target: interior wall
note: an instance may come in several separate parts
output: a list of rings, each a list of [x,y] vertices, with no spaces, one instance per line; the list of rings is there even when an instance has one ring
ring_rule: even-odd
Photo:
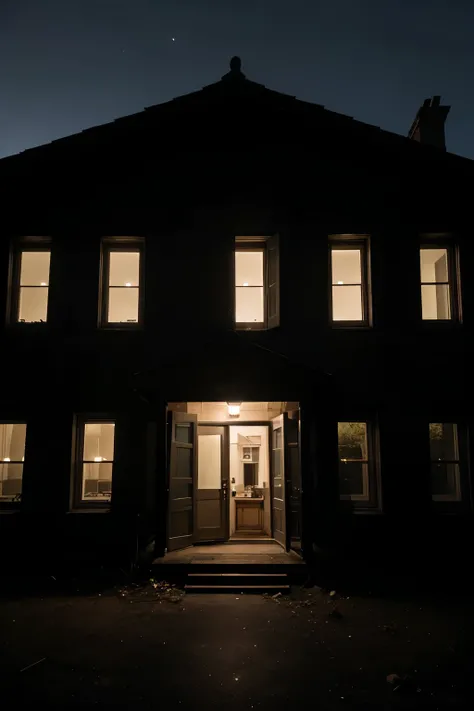
[[[447,251],[444,249],[421,249],[421,279],[424,284],[422,287],[422,310],[424,319],[446,319],[450,317],[449,310],[449,288],[443,284],[435,285],[436,282],[446,282],[448,279],[448,268]]]
[[[243,464],[240,460],[239,452],[238,439],[239,434],[245,437],[252,436],[257,436],[261,437],[261,445],[259,449],[258,488],[262,488],[269,487],[268,436],[268,426],[240,426],[236,425],[229,428],[230,458],[230,478],[235,477],[236,483],[237,491],[244,491],[243,470]]]
[[[243,464],[240,460],[239,447],[239,435],[246,436],[261,436],[261,443],[259,457],[258,487],[261,491],[264,498],[264,512],[270,511],[269,452],[268,426],[242,426],[236,425],[229,427],[229,435],[230,465],[229,470],[230,482],[235,478],[236,493],[242,493],[244,490],[243,471]],[[236,509],[234,497],[230,496],[230,533],[231,537],[235,533],[236,523]],[[270,521],[270,517],[265,515],[265,533],[271,536]],[[232,490],[232,484],[230,483],[230,490]]]

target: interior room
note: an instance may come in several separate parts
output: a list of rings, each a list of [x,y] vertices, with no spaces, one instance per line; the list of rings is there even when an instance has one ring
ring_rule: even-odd
[[[422,296],[422,316],[424,320],[448,320],[451,318],[449,284],[448,257],[448,252],[446,248],[422,248],[420,252],[421,286]]]
[[[134,323],[138,322],[139,298],[139,275],[140,251],[110,251],[109,256],[108,285],[108,298],[107,321],[111,323]]]
[[[333,248],[331,252],[332,268],[332,304],[334,321],[361,321],[363,317],[362,292],[362,279],[361,250],[356,248],[352,249],[339,249]]]
[[[271,537],[271,517],[268,426],[230,425],[229,430],[229,469],[231,493],[229,500],[229,530],[230,538]]]
[[[111,422],[90,422],[85,424],[82,469],[82,500],[89,501],[110,501],[112,492],[112,473],[114,454],[114,439],[115,425]]]
[[[0,501],[13,501],[20,499],[22,491],[22,482],[26,435],[26,424],[22,423],[17,423],[13,424],[0,424]]]
[[[23,251],[21,255],[19,299],[18,310],[18,320],[21,322],[43,322],[47,321],[48,299],[50,264],[50,250],[36,250],[34,251]]]

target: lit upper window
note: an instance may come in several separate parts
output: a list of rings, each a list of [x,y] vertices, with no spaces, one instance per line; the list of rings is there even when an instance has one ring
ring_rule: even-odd
[[[236,300],[236,323],[246,323],[263,324],[265,316],[264,303],[264,253],[263,249],[248,251],[235,251],[235,278]]]
[[[420,253],[421,289],[422,303],[422,318],[425,320],[450,320],[452,316],[449,259],[449,254],[447,248],[421,248]]]
[[[350,242],[344,243],[337,242],[331,248],[331,279],[332,321],[364,324],[368,322],[367,309],[368,297],[365,276],[366,247],[360,243],[356,244]]]
[[[20,252],[19,286],[17,320],[24,323],[47,322],[50,267],[50,258],[51,254],[49,250],[24,250]]]
[[[141,249],[131,244],[118,246],[104,243],[104,260],[102,314],[101,319],[102,325],[109,325],[132,326],[137,325],[141,320],[140,292],[141,288],[141,264],[142,254]]]
[[[276,234],[270,237],[236,237],[234,259],[235,327],[241,330],[256,329],[254,330],[271,329],[280,325],[279,260],[279,238]]]

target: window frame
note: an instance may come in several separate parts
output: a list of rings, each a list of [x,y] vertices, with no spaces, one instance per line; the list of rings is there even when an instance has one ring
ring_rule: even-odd
[[[72,485],[71,510],[110,510],[112,505],[114,492],[114,479],[116,464],[116,444],[117,418],[111,415],[105,414],[86,414],[76,415],[74,426],[75,431],[74,436],[74,442],[72,468]],[[83,467],[84,461],[83,457],[84,449],[85,427],[88,424],[114,424],[114,457],[112,463],[112,492],[110,501],[85,500],[82,498],[83,476]]]
[[[24,469],[27,458],[28,430],[28,423],[26,418],[8,418],[2,417],[0,420],[0,425],[11,425],[20,424],[25,425],[26,429],[25,433],[24,460],[21,462],[14,461],[9,463],[22,465],[22,476],[21,480],[22,484],[20,499],[10,501],[0,498],[0,510],[17,510],[21,507],[23,498],[24,473]],[[2,459],[0,463],[4,463]]]
[[[99,303],[99,309],[98,328],[108,330],[135,330],[143,328],[144,322],[144,240],[141,238],[107,238],[102,238],[101,247]],[[109,291],[110,292],[109,278],[110,266],[110,254],[113,252],[137,252],[139,255],[139,282],[138,287],[132,287],[138,289],[138,318],[137,322],[108,322]]]
[[[451,240],[446,238],[438,239],[426,237],[422,237],[420,241],[418,253],[419,261],[419,283],[420,305],[420,316],[422,324],[441,324],[445,326],[455,324],[461,322],[461,314],[459,278],[459,253],[458,246]],[[425,284],[434,286],[438,284],[448,284],[449,290],[449,307],[452,318],[446,319],[427,319],[423,318],[423,309],[422,288]],[[423,282],[421,278],[421,251],[424,249],[446,249],[448,265],[448,282]]]
[[[14,242],[11,251],[10,284],[7,307],[7,321],[8,325],[23,328],[43,328],[49,323],[50,317],[50,297],[51,281],[52,251],[52,242],[50,238],[24,238]],[[49,275],[47,289],[48,289],[46,319],[45,321],[22,321],[19,319],[20,299],[21,277],[21,270],[22,254],[25,252],[49,252],[50,256]]]
[[[376,424],[373,420],[366,418],[348,418],[344,419],[338,419],[336,423],[336,439],[337,483],[340,502],[345,502],[353,508],[358,510],[377,511],[381,510],[380,460],[379,455],[379,450],[378,429]],[[363,495],[340,494],[340,479],[339,468],[341,460],[339,456],[339,448],[338,423],[347,423],[362,423],[366,425],[367,450],[367,459],[349,460],[353,461],[367,462],[367,495]]]
[[[452,418],[428,422],[428,443],[430,495],[433,504],[450,505],[458,506],[466,505],[467,493],[468,470],[467,453],[467,433],[464,425]],[[454,425],[456,428],[456,443],[458,459],[451,459],[433,460],[431,456],[431,451],[429,431],[430,424]],[[458,474],[456,484],[456,493],[455,497],[448,494],[433,494],[432,481],[431,466],[439,461],[446,464],[457,464],[457,468]]]
[[[370,245],[368,235],[330,235],[328,247],[329,277],[329,318],[331,326],[334,328],[351,329],[349,328],[360,329],[372,327],[371,290],[369,261]],[[333,284],[332,254],[333,250],[356,250],[360,250],[361,276],[361,290],[362,320],[335,320],[333,317],[333,286],[359,286],[359,284],[353,284],[341,285]]]
[[[233,282],[234,304],[234,326],[236,330],[245,331],[251,330],[256,331],[267,330],[268,326],[267,303],[268,279],[267,274],[267,251],[266,247],[267,237],[259,237],[253,239],[249,237],[236,237],[234,242],[233,261]],[[236,322],[237,291],[235,263],[235,256],[236,252],[263,252],[263,302],[264,320],[258,323],[252,322]]]

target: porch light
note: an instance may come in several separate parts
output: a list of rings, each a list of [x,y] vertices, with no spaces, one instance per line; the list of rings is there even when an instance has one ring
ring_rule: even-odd
[[[125,285],[126,287],[130,287],[133,285],[129,282],[126,282]]]
[[[41,282],[40,285],[43,286],[47,286],[47,283],[45,282]]]
[[[228,412],[229,416],[236,417],[240,416],[240,410],[241,402],[227,402],[228,408]]]
[[[11,460],[11,458],[9,457],[4,457],[3,460],[5,462],[10,462]]]
[[[343,281],[338,281],[337,284],[339,285],[343,285]]]
[[[96,457],[94,457],[94,462],[101,462],[105,461],[105,458],[100,456]]]

